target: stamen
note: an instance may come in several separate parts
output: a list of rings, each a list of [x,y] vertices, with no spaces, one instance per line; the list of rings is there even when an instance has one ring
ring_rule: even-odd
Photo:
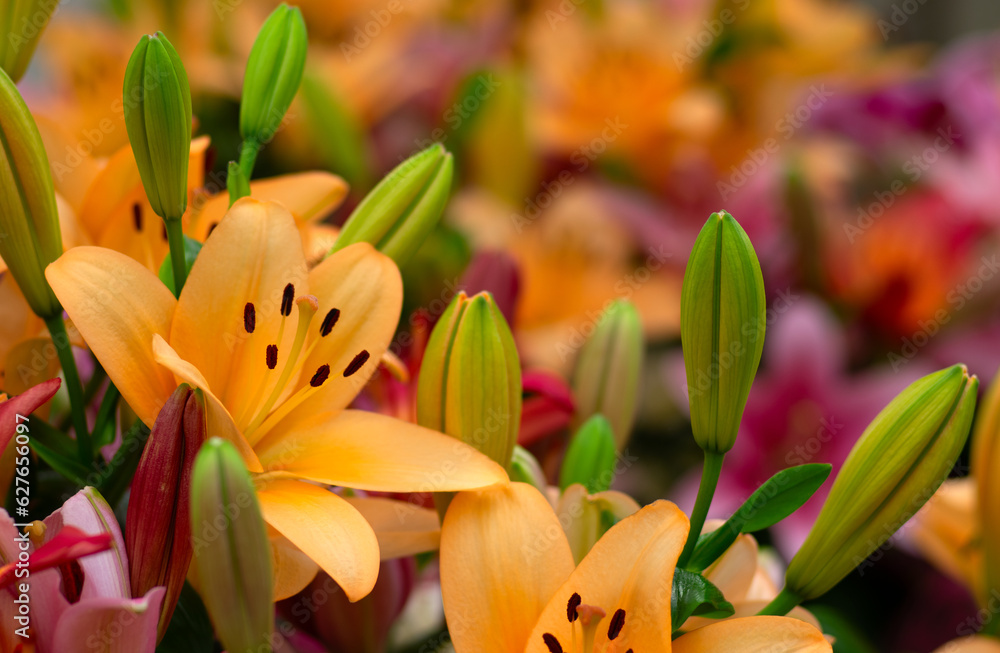
[[[244,324],[245,330],[248,334],[252,334],[254,332],[256,324],[256,318],[255,307],[252,302],[246,302],[244,309]]]
[[[336,308],[332,308],[325,317],[322,323],[320,331],[321,337],[324,337],[328,335],[336,324],[340,316],[340,310]]]
[[[582,602],[581,596],[577,593],[573,593],[568,602],[567,607],[567,617],[569,622],[572,623],[576,621],[579,617],[577,610],[578,607]]]
[[[330,367],[327,363],[318,368],[316,372],[310,381],[310,386],[315,387],[319,387],[330,377]]]
[[[551,653],[563,653],[562,647],[557,638],[553,635],[549,633],[544,633],[542,636],[544,642],[550,652]]]
[[[244,431],[245,435],[250,438],[254,432],[265,420],[285,388],[292,373],[297,368],[297,362],[307,335],[309,325],[318,308],[318,301],[314,296],[308,295],[299,298],[294,302],[298,307],[298,323],[291,350],[278,379],[269,397],[260,408],[257,414]],[[288,284],[285,289],[286,296],[289,289],[295,290],[293,284]],[[256,441],[251,439],[251,443]]]
[[[608,640],[614,640],[619,636],[624,626],[626,613],[623,609],[617,609],[609,623],[608,636]]]
[[[361,368],[368,360],[370,356],[369,352],[367,350],[363,350],[358,354],[357,354],[344,370],[343,375],[345,377],[349,377],[358,372]]]
[[[283,293],[280,311],[282,316],[289,316],[291,313],[295,291],[293,283],[288,283],[285,287]]]
[[[277,345],[273,344],[269,344],[266,348],[266,364],[269,370],[275,369],[277,362],[278,349]]]
[[[133,217],[134,227],[137,232],[141,232],[143,225],[143,219],[142,208],[139,203],[134,203],[132,206]]]

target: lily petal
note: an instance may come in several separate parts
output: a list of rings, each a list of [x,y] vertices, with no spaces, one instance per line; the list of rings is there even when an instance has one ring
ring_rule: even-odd
[[[766,616],[731,619],[695,630],[678,638],[673,644],[673,653],[714,653],[721,650],[730,653],[830,653],[833,649],[819,630],[805,622],[785,617]]]
[[[182,358],[196,366],[241,428],[250,423],[261,396],[266,396],[274,386],[290,350],[295,330],[296,313],[294,309],[279,341],[280,310],[285,286],[292,283],[297,297],[308,293],[307,271],[300,237],[291,214],[278,204],[244,198],[235,203],[205,243],[191,271],[178,303],[171,330],[170,343]],[[267,345],[278,346],[278,369],[270,372],[265,364]],[[248,303],[253,305],[254,321],[245,321]],[[253,334],[246,332],[250,323]]]
[[[440,523],[437,511],[407,502],[378,497],[351,497],[346,499],[353,507],[359,511],[372,527],[378,540],[381,560],[405,557],[438,549],[440,542]]]
[[[581,637],[580,618],[573,624],[567,618],[567,602],[576,593],[584,604],[602,609],[607,616],[598,626],[594,650],[605,650],[609,642],[608,625],[617,612],[622,611],[624,622],[615,638],[616,650],[633,649],[637,651],[671,651],[671,631],[663,626],[670,623],[673,572],[689,530],[687,517],[672,503],[658,500],[613,526],[594,546],[563,586],[557,590],[543,612],[529,639],[526,653],[544,653],[548,651],[543,635],[554,637],[567,648],[574,637]]]
[[[183,382],[202,390],[206,400],[205,404],[207,425],[206,431],[207,437],[220,437],[233,443],[241,455],[250,472],[262,472],[263,468],[254,450],[238,428],[229,412],[212,391],[207,381],[198,369],[178,355],[161,336],[153,335],[153,348],[155,360],[173,373]]]
[[[377,579],[379,566],[378,544],[371,527],[358,512],[343,499],[330,491],[305,482],[290,480],[276,480],[263,483],[257,490],[264,519],[314,561],[338,583],[352,602],[361,599],[371,591]]]
[[[325,171],[309,171],[250,181],[250,196],[258,200],[278,202],[287,208],[300,226],[322,218],[338,206],[346,196],[349,185],[341,178]],[[208,198],[195,216],[187,234],[203,242],[220,222],[229,208],[229,194],[224,192]]]
[[[309,585],[319,571],[319,565],[275,529],[268,526],[275,580],[274,590],[275,594],[274,600],[278,601],[295,595]]]
[[[309,343],[315,342],[315,346],[304,364],[300,387],[307,384],[312,373],[321,365],[329,364],[332,377],[303,404],[312,406],[309,410],[338,410],[347,406],[362,389],[376,369],[394,334],[402,306],[402,283],[399,271],[392,259],[377,251],[369,243],[359,243],[334,253],[310,272],[310,287],[320,302],[317,316],[326,317],[332,309],[339,311],[339,317],[327,336],[322,337],[318,328],[310,330]],[[348,374],[348,366],[360,355],[368,356],[361,368]]]
[[[133,259],[108,249],[93,247],[77,247],[68,251],[46,268],[46,277],[57,297],[125,400],[145,424],[152,425],[160,409],[176,387],[172,375],[154,361],[151,343],[154,334],[167,337],[177,300],[155,275]]]
[[[154,587],[141,599],[96,598],[78,603],[67,609],[59,619],[52,650],[59,651],[79,650],[81,644],[86,643],[109,653],[153,653],[156,646],[158,620],[165,587]]]
[[[573,571],[573,558],[558,519],[548,502],[534,487],[520,482],[506,486],[458,494],[450,504],[442,530],[441,555],[441,584],[448,627],[456,652],[491,651],[497,653],[522,653],[537,618],[552,595]]]
[[[467,490],[508,482],[506,472],[497,464],[470,446],[443,434],[406,422],[372,412],[348,410],[335,415],[311,415],[304,409],[293,413],[255,447],[261,461],[267,471],[280,471],[313,481],[359,489],[393,492],[438,492]]]
[[[17,424],[23,421],[17,419],[17,415],[28,416],[55,395],[62,383],[58,377],[43,382],[29,389],[22,394],[12,398],[0,401],[0,451],[4,450],[16,432]]]
[[[983,636],[974,636],[965,638],[954,640],[935,650],[933,653],[1000,653],[1000,642],[991,637]]]

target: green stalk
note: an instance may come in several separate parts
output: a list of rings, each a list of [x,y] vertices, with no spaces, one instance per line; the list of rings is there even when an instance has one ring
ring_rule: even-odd
[[[255,165],[256,159],[260,149],[260,145],[255,139],[247,139],[242,142],[240,153],[239,165],[244,177],[248,182],[252,177],[252,173]]]
[[[45,319],[46,324],[56,349],[66,380],[66,385],[70,401],[70,406],[77,443],[79,457],[84,464],[89,464],[92,459],[92,448],[86,420],[86,404],[84,398],[83,388],[77,368],[68,334],[61,314]]]
[[[180,218],[176,219],[165,219],[164,222],[166,228],[170,253],[172,269],[174,280],[175,293],[178,298],[186,281],[187,270],[185,250],[182,222]]]
[[[802,598],[785,587],[772,601],[757,614],[762,615],[784,616],[802,602]]]
[[[705,522],[718,482],[721,472],[725,454],[705,450],[703,471],[695,505],[691,515],[689,532],[687,541],[676,566],[685,567],[693,553]]]

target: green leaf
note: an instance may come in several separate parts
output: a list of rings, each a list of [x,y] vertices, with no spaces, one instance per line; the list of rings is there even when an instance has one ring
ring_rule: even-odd
[[[677,631],[689,617],[695,616],[713,619],[725,618],[733,615],[735,610],[732,604],[727,601],[720,590],[709,581],[699,574],[688,571],[677,567],[674,572],[671,602],[672,631]]]
[[[34,437],[30,441],[30,445],[40,458],[61,475],[80,486],[86,485],[84,480],[89,472],[88,468],[78,461],[77,457],[65,455],[43,444],[38,438]]]
[[[602,414],[595,414],[582,425],[573,436],[567,449],[559,477],[559,486],[562,491],[576,482],[584,485],[589,493],[594,494],[609,489],[614,475],[614,466],[617,461],[614,436],[610,423]]]
[[[189,274],[202,246],[202,243],[185,235],[184,240],[185,258],[187,271]],[[174,278],[170,255],[168,254],[161,265],[158,274],[159,279],[169,288],[172,294],[176,295],[174,284]]]
[[[752,533],[769,527],[789,516],[805,503],[818,489],[831,473],[832,466],[824,463],[812,463],[789,468],[779,472],[763,483],[722,526],[711,533],[701,536],[692,559],[686,568],[700,572],[711,564],[728,549],[741,533]]]
[[[156,653],[213,653],[214,632],[207,612],[198,594],[186,581],[180,594],[178,603],[162,640],[156,649]]]

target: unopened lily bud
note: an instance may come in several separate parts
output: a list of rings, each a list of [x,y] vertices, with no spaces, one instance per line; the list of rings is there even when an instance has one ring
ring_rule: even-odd
[[[331,253],[358,242],[368,242],[390,257],[399,265],[403,265],[420,247],[440,218],[449,195],[453,172],[453,156],[439,144],[434,144],[406,160],[389,173],[360,203],[345,223]]]
[[[49,318],[60,314],[62,309],[44,276],[45,267],[62,255],[63,249],[53,184],[48,161],[37,126],[12,80],[0,70],[0,129],[5,147],[0,150],[0,254],[32,309],[40,317]]]
[[[1000,526],[996,517],[1000,508],[1000,476],[997,472],[1000,461],[1000,399],[1000,370],[991,383],[983,400],[972,437],[971,474],[975,481],[978,497],[977,505],[984,560],[984,588],[1000,588]]]
[[[884,408],[863,433],[846,460],[808,537],[788,567],[785,594],[791,594],[798,600],[809,600],[824,594],[875,551],[920,509],[947,477],[967,439],[976,403],[978,380],[960,364],[920,378],[906,388]]]
[[[488,293],[481,293],[469,298],[464,292],[459,292],[433,330],[422,362],[417,391],[417,418],[420,425],[446,433],[476,448],[504,467],[509,466],[519,427],[522,403],[520,362],[512,334],[505,320]]]
[[[628,442],[635,419],[644,346],[640,317],[634,306],[627,300],[616,300],[604,312],[592,334],[582,348],[576,362],[571,383],[577,408],[574,426],[578,427],[592,415],[603,414],[610,424],[617,449],[622,450]]]
[[[244,80],[240,111],[239,127],[242,138],[257,146],[270,140],[276,132],[298,89],[304,72],[308,42],[306,26],[299,8],[281,4],[272,12],[259,31],[249,55]]]
[[[152,587],[162,586],[166,588],[159,621],[158,638],[163,639],[187,576],[192,556],[190,506],[191,476],[196,455],[205,439],[206,424],[203,397],[185,384],[181,384],[160,410],[146,443],[132,482],[125,527],[126,548],[128,552],[132,596],[144,596]]]
[[[25,73],[40,38],[60,0],[9,0],[3,4],[3,10],[0,14],[0,67],[17,83]]]
[[[704,451],[725,454],[734,444],[749,392],[761,358],[766,321],[765,294],[761,269],[753,247],[746,233],[731,215],[724,211],[712,214],[696,239],[684,276],[681,301],[681,339],[686,372],[693,436]]]
[[[591,494],[609,489],[614,473],[614,468],[617,458],[614,438],[610,424],[603,416],[598,414],[593,416],[582,425],[573,436],[567,449],[560,473],[559,486],[563,490],[575,483],[582,484]]]
[[[228,652],[268,650],[274,626],[272,559],[266,526],[261,513],[253,483],[239,453],[233,445],[219,438],[210,438],[197,455],[192,475],[191,498],[191,528],[194,563],[199,581],[200,593],[220,641]]]
[[[126,69],[123,91],[124,117],[128,135],[146,195],[155,213],[165,219],[181,219],[187,205],[187,185],[192,129],[192,105],[187,75],[177,52],[161,31],[153,35],[143,35],[132,54]]]
[[[544,494],[547,490],[548,484],[544,471],[536,458],[526,449],[519,445],[515,445],[510,466],[509,474],[511,481],[530,484]]]

